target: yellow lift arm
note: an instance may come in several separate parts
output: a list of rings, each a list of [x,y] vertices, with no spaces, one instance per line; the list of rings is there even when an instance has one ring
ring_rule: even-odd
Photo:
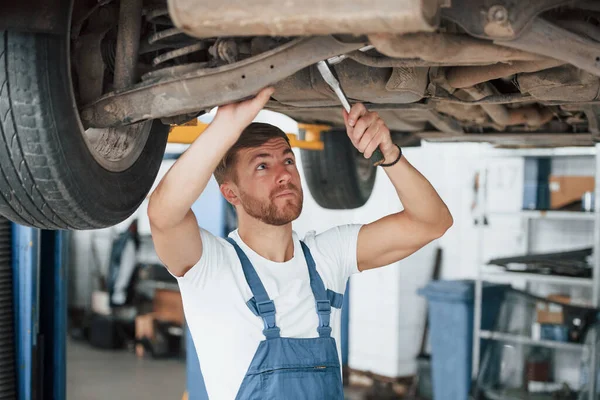
[[[305,140],[299,140],[296,134],[287,133],[291,146],[302,149],[322,151],[325,147],[321,139],[321,133],[328,131],[332,128],[326,125],[304,124],[298,124],[299,130],[303,130],[305,134]],[[208,126],[208,124],[200,122],[197,120],[193,120],[185,124],[171,127],[168,138],[168,143],[191,144]]]

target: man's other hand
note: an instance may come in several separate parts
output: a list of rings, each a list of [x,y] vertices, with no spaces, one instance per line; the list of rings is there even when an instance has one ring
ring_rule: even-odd
[[[274,88],[268,87],[263,89],[253,98],[240,102],[219,106],[214,120],[220,120],[227,121],[228,124],[234,124],[242,130],[251,123],[270,98],[270,97],[274,92]]]

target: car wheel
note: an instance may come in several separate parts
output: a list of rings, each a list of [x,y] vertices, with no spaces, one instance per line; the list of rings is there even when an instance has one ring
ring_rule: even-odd
[[[0,55],[0,213],[11,220],[25,225],[47,229],[89,229],[107,227],[121,222],[133,213],[145,198],[154,181],[162,160],[169,128],[157,121],[150,121],[123,128],[84,130],[80,120],[72,82],[68,38],[57,35],[28,33],[1,32]]]
[[[351,142],[344,130],[333,130],[321,133],[321,139],[324,144],[324,151],[306,150],[301,150],[301,160],[306,181],[312,196],[321,207],[329,209],[353,209],[363,206],[369,198],[374,186],[377,170],[373,165],[358,152]],[[304,132],[300,130],[300,138],[304,139]]]

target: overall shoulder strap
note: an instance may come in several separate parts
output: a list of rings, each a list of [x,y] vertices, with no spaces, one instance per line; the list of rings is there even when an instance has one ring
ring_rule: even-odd
[[[280,330],[276,325],[275,316],[276,312],[274,303],[269,297],[254,267],[246,255],[236,242],[230,238],[225,239],[233,246],[240,260],[245,278],[250,288],[255,300],[257,314],[262,318],[265,326],[263,332],[266,338],[269,339],[279,337]]]
[[[316,265],[309,248],[302,240],[301,244],[305,259],[309,270],[310,284],[316,303],[316,308],[319,320],[319,325],[317,329],[320,337],[330,337],[331,333],[330,320],[331,308],[331,304],[329,299],[323,282],[316,269]]]

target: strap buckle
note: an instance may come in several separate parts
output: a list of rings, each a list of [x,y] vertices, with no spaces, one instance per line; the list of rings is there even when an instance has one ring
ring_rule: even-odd
[[[266,316],[275,315],[275,306],[273,300],[268,300],[270,301],[257,302],[256,304],[259,316]]]
[[[316,308],[318,313],[325,314],[331,314],[331,304],[329,300],[317,300],[316,303]]]

